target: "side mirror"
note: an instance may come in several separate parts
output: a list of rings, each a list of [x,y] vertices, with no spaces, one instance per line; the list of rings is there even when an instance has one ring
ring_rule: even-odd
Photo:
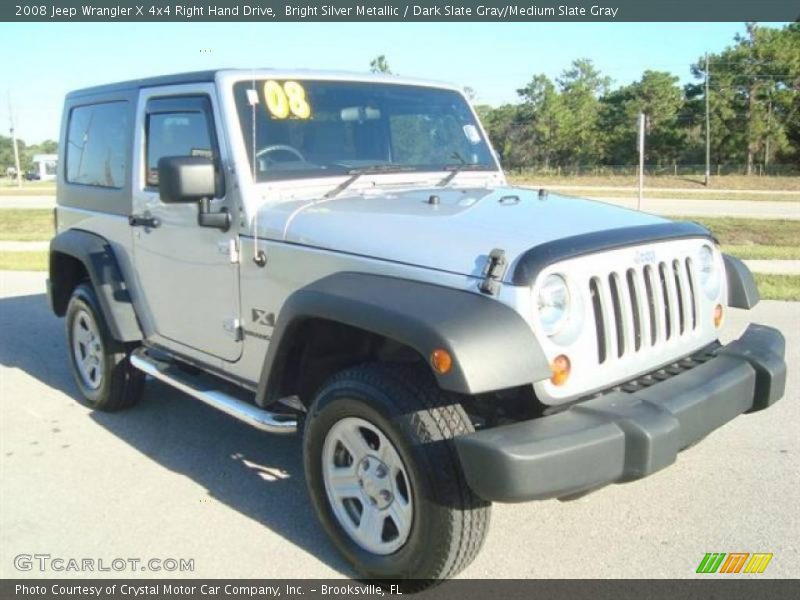
[[[182,156],[184,157],[163,157],[158,162],[159,188],[161,202],[167,203],[198,203],[198,225],[227,231],[230,227],[231,221],[231,214],[224,208],[219,212],[211,212],[210,199],[216,195],[216,181],[214,165],[211,159],[203,157]]]
[[[204,198],[213,198],[216,190],[214,166],[210,158],[184,156],[186,157],[163,157],[158,162],[159,189],[161,201],[165,203],[190,203],[197,202]]]

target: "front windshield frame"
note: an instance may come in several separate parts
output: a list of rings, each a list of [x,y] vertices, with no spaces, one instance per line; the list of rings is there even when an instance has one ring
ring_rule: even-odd
[[[377,81],[366,79],[331,79],[312,77],[274,77],[260,74],[252,78],[243,78],[232,81],[230,86],[232,115],[237,136],[241,135],[244,152],[243,157],[253,184],[258,184],[350,176],[356,172],[372,174],[419,173],[438,173],[456,170],[460,172],[477,171],[496,174],[501,171],[496,155],[475,111],[463,93],[456,88],[407,82]],[[471,126],[470,136],[464,129],[463,134],[475,148],[474,152],[466,157],[457,152],[433,164],[412,164],[387,160],[337,160],[324,166],[314,165],[308,168],[261,170],[253,159],[253,153],[271,145],[278,145],[280,140],[275,139],[275,144],[268,144],[270,140],[263,122],[270,116],[267,110],[263,88],[267,81],[275,81],[281,84],[288,82],[298,82],[305,88],[316,85],[325,86],[340,86],[353,89],[363,87],[366,93],[382,87],[387,93],[398,91],[406,93],[436,94],[458,104],[453,107],[461,112],[452,115],[442,112],[443,116]],[[257,104],[251,105],[252,92],[246,90],[255,89],[258,97]],[[256,149],[253,143],[253,114],[256,120]],[[391,138],[387,137],[384,142],[391,144]],[[392,114],[380,113],[388,119]],[[294,120],[293,115],[283,123]]]

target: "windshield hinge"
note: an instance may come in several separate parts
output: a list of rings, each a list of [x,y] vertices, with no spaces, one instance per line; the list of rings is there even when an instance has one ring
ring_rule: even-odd
[[[479,285],[479,290],[485,294],[496,295],[499,291],[501,281],[506,269],[507,263],[504,250],[496,248],[490,252],[483,270],[484,279]]]
[[[231,264],[235,264],[240,262],[240,256],[236,239],[231,237],[231,239],[218,242],[218,253],[227,255]]]
[[[242,337],[242,330],[240,320],[234,317],[227,317],[223,319],[223,329],[226,335],[236,341],[241,341]]]

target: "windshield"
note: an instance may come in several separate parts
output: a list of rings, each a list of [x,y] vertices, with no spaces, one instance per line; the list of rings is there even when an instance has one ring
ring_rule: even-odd
[[[461,95],[451,90],[383,83],[297,80],[262,80],[234,83],[234,96],[251,167],[257,182],[277,179],[306,178],[362,172],[469,170],[497,170],[496,163],[469,107]]]

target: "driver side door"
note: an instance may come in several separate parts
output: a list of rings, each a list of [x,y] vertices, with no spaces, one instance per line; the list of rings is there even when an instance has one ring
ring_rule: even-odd
[[[237,244],[235,227],[227,231],[198,225],[198,204],[163,203],[159,198],[157,160],[167,156],[200,156],[212,159],[215,165],[217,192],[211,203],[212,211],[235,210],[228,199],[223,165],[228,163],[216,105],[213,84],[142,90],[139,104],[137,136],[139,182],[134,182],[133,210],[136,215],[155,220],[156,226],[132,226],[135,269],[138,276],[140,296],[146,307],[148,336],[158,344],[187,357],[213,363],[209,358],[236,361],[241,354]]]

